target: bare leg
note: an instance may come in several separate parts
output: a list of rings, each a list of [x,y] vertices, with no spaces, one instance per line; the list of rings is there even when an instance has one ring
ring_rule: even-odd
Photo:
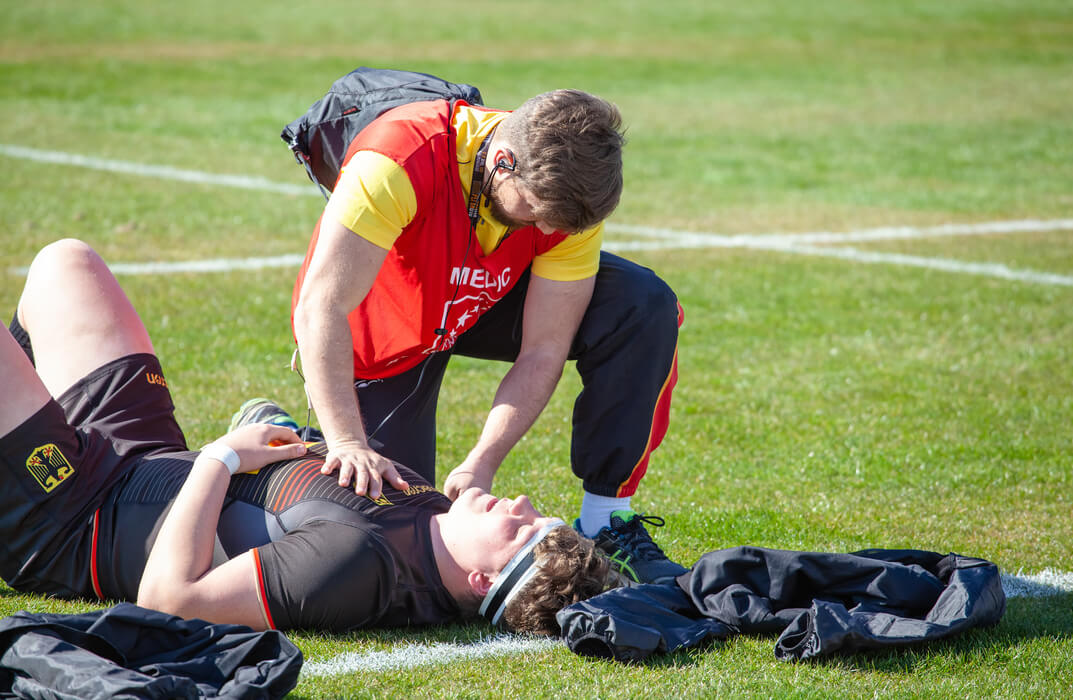
[[[7,329],[0,324],[0,394],[3,398],[0,402],[0,436],[7,435],[40,409],[49,400],[49,394],[26,355]]]
[[[72,239],[63,239],[47,246],[39,252],[31,265],[18,310],[19,321],[29,334],[34,347],[37,374],[51,396],[58,396],[77,381],[104,364],[129,354],[154,352],[147,330],[117,281],[100,256],[85,243]]]

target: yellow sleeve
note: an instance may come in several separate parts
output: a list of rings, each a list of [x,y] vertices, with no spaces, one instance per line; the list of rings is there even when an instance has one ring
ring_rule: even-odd
[[[325,214],[372,243],[384,249],[390,249],[401,232],[414,218],[417,208],[416,196],[412,185],[403,168],[384,155],[370,151],[359,151],[354,154],[341,171],[341,176],[326,205]]]
[[[550,250],[534,258],[532,265],[532,274],[547,279],[558,281],[574,281],[594,276],[599,268],[599,258],[604,226],[602,222],[594,227],[567,237]]]

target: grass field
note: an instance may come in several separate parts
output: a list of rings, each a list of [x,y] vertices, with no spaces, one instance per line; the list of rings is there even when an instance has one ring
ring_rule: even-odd
[[[299,185],[306,180],[277,135],[340,75],[360,64],[415,69],[478,85],[491,106],[513,107],[532,94],[559,87],[580,87],[618,102],[629,126],[625,193],[607,240],[672,283],[686,311],[671,429],[633,503],[669,522],[657,537],[674,559],[687,562],[713,548],[743,544],[824,551],[908,546],[985,557],[1010,572],[1073,571],[1073,26],[1073,7],[1065,0],[730,2],[697,0],[498,3],[419,0],[288,3],[47,1],[6,6],[0,29],[0,307],[9,319],[23,282],[17,272],[43,244],[67,235],[86,239],[112,264],[302,254],[322,203],[315,194],[283,194],[47,162],[13,154],[9,146]],[[304,674],[293,697],[430,696],[685,697],[707,696],[850,697],[1068,697],[1073,683],[1073,592],[1011,601],[1000,626],[931,646],[796,666],[774,661],[771,638],[744,638],[630,667],[581,659],[560,646],[479,659],[322,676]],[[151,329],[191,445],[217,436],[243,398],[267,393],[297,411],[304,398],[290,371],[289,298],[296,267],[120,277]],[[499,473],[497,492],[526,492],[546,511],[574,518],[582,496],[569,468],[569,420],[578,380],[569,367],[549,408]],[[440,406],[439,479],[460,461],[475,440],[503,366],[456,359],[446,379]],[[486,638],[489,628],[477,625],[292,638],[312,662],[438,642],[466,645]],[[914,227],[906,237],[779,247],[774,234],[857,231],[894,226]],[[1027,233],[925,236],[928,226],[1021,220],[1053,221]],[[654,248],[651,229],[753,236],[734,245]],[[21,596],[0,585],[0,610],[76,611],[97,605]]]

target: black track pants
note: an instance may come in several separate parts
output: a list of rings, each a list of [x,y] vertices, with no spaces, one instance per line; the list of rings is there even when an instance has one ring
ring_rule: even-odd
[[[587,492],[607,496],[631,496],[647,468],[649,457],[667,430],[670,398],[677,376],[677,340],[682,311],[673,292],[654,272],[620,257],[603,252],[593,295],[571,349],[570,359],[575,361],[584,386],[574,405],[571,455],[572,467]],[[452,354],[512,362],[520,350],[523,311],[529,273],[525,274],[514,288],[459,339],[452,350],[432,355],[423,363],[395,377],[369,381],[358,380],[355,385],[365,425],[381,453],[408,466],[435,484],[435,418],[437,399],[444,371]]]

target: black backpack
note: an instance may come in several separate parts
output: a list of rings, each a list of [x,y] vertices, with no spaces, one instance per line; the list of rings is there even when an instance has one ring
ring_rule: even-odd
[[[335,81],[325,96],[315,102],[303,115],[286,126],[280,135],[294,154],[297,161],[305,167],[310,179],[320,187],[326,198],[333,187],[350,143],[363,128],[389,109],[412,102],[437,99],[464,100],[469,104],[484,105],[478,89],[470,85],[452,83],[428,74],[397,70],[360,67]]]

